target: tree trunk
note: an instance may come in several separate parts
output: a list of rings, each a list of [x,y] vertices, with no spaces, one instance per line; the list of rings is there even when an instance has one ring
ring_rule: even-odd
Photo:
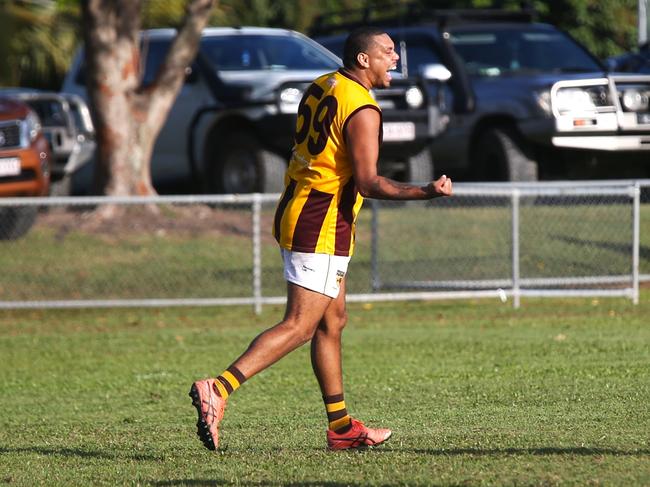
[[[185,19],[171,47],[164,64],[153,83],[145,88],[141,87],[140,26],[142,0],[83,0],[82,6],[87,88],[96,129],[97,149],[97,163],[95,173],[95,183],[100,193],[116,196],[156,194],[151,179],[150,163],[154,144],[185,78],[185,72],[197,52],[201,34],[216,0],[188,0]]]

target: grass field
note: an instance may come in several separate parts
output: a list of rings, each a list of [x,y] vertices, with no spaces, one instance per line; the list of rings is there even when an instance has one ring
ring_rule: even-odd
[[[519,311],[493,301],[350,305],[344,348],[347,404],[352,413],[369,424],[391,426],[395,436],[383,447],[359,452],[329,452],[325,450],[325,415],[305,346],[244,385],[231,399],[222,428],[222,450],[215,453],[204,450],[195,434],[195,413],[187,393],[192,380],[221,372],[261,329],[281,317],[282,307],[268,307],[256,318],[248,308],[15,311],[0,311],[0,485],[111,485],[192,486],[225,485],[650,485],[650,324],[650,294],[645,290],[637,307],[624,300],[526,300]]]

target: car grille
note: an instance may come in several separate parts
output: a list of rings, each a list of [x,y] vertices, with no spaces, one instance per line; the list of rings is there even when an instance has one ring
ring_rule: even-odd
[[[645,82],[639,81],[623,81],[615,79],[617,93],[621,107],[625,112],[650,113],[650,79]]]
[[[14,183],[18,182],[31,181],[36,179],[37,175],[35,170],[31,169],[22,169],[21,173],[20,175],[0,177],[0,183],[6,184],[7,183]]]
[[[16,148],[20,147],[21,143],[20,130],[20,121],[17,120],[13,121],[0,123],[0,149]]]
[[[621,123],[623,129],[643,129],[647,131],[650,126],[650,78],[646,76],[642,77],[636,77],[625,78],[613,77],[614,85],[623,115]]]
[[[417,85],[412,82],[414,81],[398,79],[394,79],[389,88],[375,89],[371,92],[382,110],[388,109],[401,110],[409,110],[410,108],[406,101],[406,93],[407,89]],[[424,96],[424,90],[422,90]]]

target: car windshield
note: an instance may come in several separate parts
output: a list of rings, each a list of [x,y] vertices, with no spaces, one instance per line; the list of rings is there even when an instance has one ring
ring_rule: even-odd
[[[399,32],[395,33],[389,31],[394,41],[396,50],[400,57],[397,64],[397,71],[401,73],[406,72],[403,62],[410,68],[417,69],[427,64],[442,63],[430,42],[428,37],[415,35],[410,36],[403,40]],[[343,58],[343,53],[345,37],[338,37],[336,38],[329,38],[317,39],[322,45],[339,56]],[[403,46],[406,51],[402,51],[402,39],[404,42]],[[406,57],[403,53],[406,52]]]
[[[495,76],[535,72],[587,72],[602,71],[601,66],[580,46],[573,41],[570,37],[559,31],[523,29],[491,30],[470,30],[454,29],[451,35],[451,42],[459,55],[463,60],[470,75]]]
[[[54,126],[67,126],[67,117],[62,103],[54,100],[49,100],[33,98],[25,100],[38,115],[43,126],[47,127]]]
[[[238,35],[236,36],[217,36],[204,39],[201,45],[201,52],[220,70],[238,71],[261,70],[334,70],[340,66],[334,56],[327,51],[296,36]]]

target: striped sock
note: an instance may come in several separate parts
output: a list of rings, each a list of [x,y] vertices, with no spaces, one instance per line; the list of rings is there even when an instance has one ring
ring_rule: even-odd
[[[215,390],[220,397],[226,399],[245,382],[246,378],[236,367],[231,365],[228,369],[218,376],[214,383]]]
[[[339,394],[335,395],[324,397],[325,406],[329,423],[329,429],[338,433],[346,433],[351,427],[351,419],[347,411],[343,394]]]

